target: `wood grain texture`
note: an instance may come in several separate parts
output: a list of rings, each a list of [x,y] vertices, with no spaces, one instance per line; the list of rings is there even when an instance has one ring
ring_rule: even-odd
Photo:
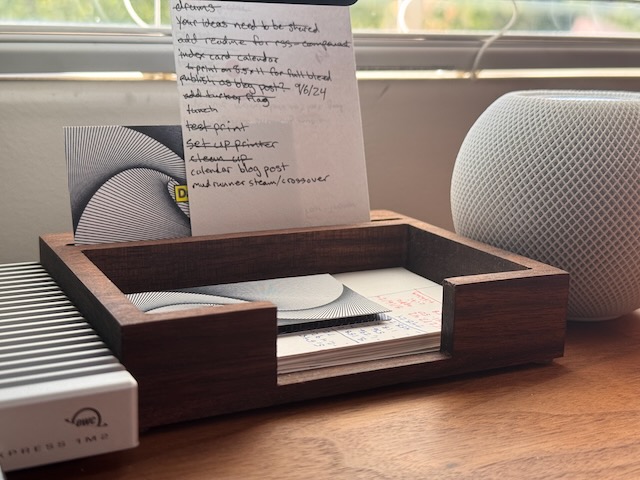
[[[518,367],[456,377],[247,412],[150,430],[141,437],[141,445],[137,449],[8,474],[8,480],[26,480],[46,478],[73,478],[98,480],[177,479],[350,480],[551,479],[637,479],[640,474],[640,370],[640,312],[623,318],[605,323],[571,323],[567,329],[565,356],[546,365]]]
[[[139,383],[140,426],[144,428],[248,409],[505,366],[553,360],[563,354],[569,279],[566,272],[459,236],[392,212],[374,212],[372,221],[355,225],[185,238],[174,240],[87,246],[73,246],[69,235],[52,235],[41,238],[41,261]],[[122,293],[298,275],[375,269],[401,266],[444,285],[442,342],[440,352],[379,360],[278,376],[276,358],[276,307],[264,302],[154,314],[141,313]]]

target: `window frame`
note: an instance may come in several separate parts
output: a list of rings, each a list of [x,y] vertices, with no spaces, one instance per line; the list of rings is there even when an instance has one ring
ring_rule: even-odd
[[[116,72],[171,73],[175,71],[170,29],[151,29],[142,31],[133,29],[91,31],[69,28],[41,28],[37,30],[17,27],[3,27],[0,36],[0,75],[56,74],[74,72]],[[596,37],[580,37],[553,35],[523,35],[511,33],[497,39],[486,49],[478,66],[479,70],[520,69],[640,69],[640,38]],[[353,33],[357,68],[361,71],[444,71],[469,72],[479,50],[490,35],[393,34]]]

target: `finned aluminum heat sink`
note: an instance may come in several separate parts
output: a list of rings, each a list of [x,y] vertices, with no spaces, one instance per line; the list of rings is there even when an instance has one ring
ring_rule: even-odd
[[[115,357],[43,267],[36,263],[0,264],[0,468],[9,471],[135,447],[138,443],[137,396],[137,383]]]

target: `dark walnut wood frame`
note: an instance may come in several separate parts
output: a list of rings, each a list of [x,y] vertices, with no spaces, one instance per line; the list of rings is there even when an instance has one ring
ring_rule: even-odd
[[[71,233],[44,235],[40,240],[41,262],[139,383],[140,428],[149,427],[282,403],[531,362],[546,362],[563,355],[569,280],[565,271],[461,237],[433,226],[389,211],[376,211],[369,222],[352,225],[85,246],[74,246]],[[288,374],[277,374],[276,343],[276,306],[263,302],[145,315],[126,299],[124,293],[320,273],[333,273],[385,268],[401,266],[444,285],[441,351]]]

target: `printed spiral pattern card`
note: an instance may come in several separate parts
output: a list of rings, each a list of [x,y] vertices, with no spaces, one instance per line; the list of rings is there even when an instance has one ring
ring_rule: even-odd
[[[169,291],[152,291],[128,294],[129,300],[140,309],[148,313],[156,313],[208,306],[218,306],[257,301],[269,301],[277,306],[277,321],[279,332],[287,332],[333,325],[358,323],[368,321],[382,321],[386,318],[381,315],[389,310],[373,301],[358,294],[328,274],[313,275],[194,287]]]
[[[90,244],[185,237],[191,235],[190,219],[181,131],[179,126],[152,126],[138,127],[116,126],[80,126],[65,128],[65,143],[75,244]]]

